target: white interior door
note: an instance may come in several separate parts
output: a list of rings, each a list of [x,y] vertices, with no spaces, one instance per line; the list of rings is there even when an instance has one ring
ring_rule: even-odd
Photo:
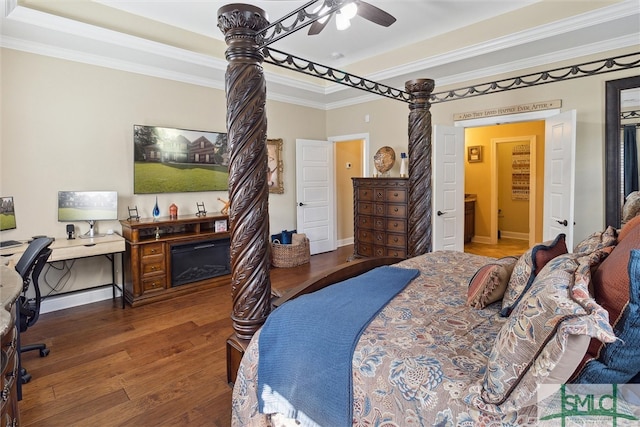
[[[464,128],[439,125],[435,125],[434,129],[432,173],[433,182],[432,219],[432,250],[442,250],[440,249],[463,251],[464,245]]]
[[[573,247],[574,217],[574,196],[575,178],[576,110],[571,110],[547,119],[545,129],[545,166],[543,236],[544,241],[554,239],[559,233],[565,233],[567,250],[571,251]]]
[[[296,144],[296,185],[297,207],[297,232],[306,234],[310,242],[310,252],[313,254],[336,250],[336,213],[335,194],[334,147],[332,142],[297,139]]]

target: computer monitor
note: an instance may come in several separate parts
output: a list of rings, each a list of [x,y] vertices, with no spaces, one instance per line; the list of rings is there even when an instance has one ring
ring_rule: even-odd
[[[16,218],[15,213],[14,202],[13,197],[0,197],[0,231],[10,230],[16,228]]]
[[[85,235],[79,237],[98,237],[94,230],[95,221],[106,220],[118,220],[118,212],[117,203],[118,199],[116,191],[58,191],[58,221],[65,222],[85,221],[89,223],[90,229]]]

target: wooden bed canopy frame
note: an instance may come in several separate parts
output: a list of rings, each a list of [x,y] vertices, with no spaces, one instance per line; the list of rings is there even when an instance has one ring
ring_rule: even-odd
[[[432,190],[431,139],[432,129],[430,107],[432,103],[452,100],[639,66],[638,53],[634,54],[631,63],[618,61],[628,55],[455,90],[433,95],[434,81],[430,79],[407,80],[403,91],[272,49],[268,45],[336,11],[349,0],[313,0],[270,25],[265,11],[255,6],[246,4],[230,4],[218,9],[218,26],[225,36],[228,66],[226,72],[227,126],[230,157],[229,172],[229,219],[231,239],[231,277],[233,306],[231,316],[235,333],[227,340],[227,371],[229,382],[233,382],[242,356],[251,338],[265,321],[272,308],[270,269],[270,252],[267,165],[266,83],[262,66],[265,62],[408,103],[408,147],[410,176],[408,190],[408,257],[414,257],[431,251]],[[373,267],[400,261],[391,257],[353,261],[348,267],[329,271],[317,282],[302,283],[295,291],[276,301],[275,306],[293,297],[359,274]],[[307,12],[318,1],[329,7],[325,12]],[[606,61],[603,66],[594,66]]]

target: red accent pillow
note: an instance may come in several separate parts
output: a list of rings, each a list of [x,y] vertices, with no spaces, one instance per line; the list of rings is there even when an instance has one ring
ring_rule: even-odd
[[[638,216],[624,226],[618,237],[618,243],[607,257],[599,266],[593,275],[592,279],[595,301],[609,312],[609,323],[615,328],[624,309],[629,302],[630,281],[628,267],[631,250],[640,248],[640,221]],[[597,358],[604,344],[596,339],[592,339],[582,364],[577,371],[578,373],[587,361]]]

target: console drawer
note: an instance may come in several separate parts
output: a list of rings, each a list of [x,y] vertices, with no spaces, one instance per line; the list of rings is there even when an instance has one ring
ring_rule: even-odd
[[[147,260],[143,260],[141,264],[142,272],[143,277],[156,274],[162,274],[165,272],[165,268],[164,257],[153,257],[159,260],[150,262]]]
[[[156,291],[164,290],[166,286],[166,275],[156,276],[148,278],[142,278],[142,287],[143,293],[149,292]]]
[[[142,247],[141,253],[143,258],[146,257],[156,255],[164,255],[164,245],[161,241],[156,243],[144,244]]]

